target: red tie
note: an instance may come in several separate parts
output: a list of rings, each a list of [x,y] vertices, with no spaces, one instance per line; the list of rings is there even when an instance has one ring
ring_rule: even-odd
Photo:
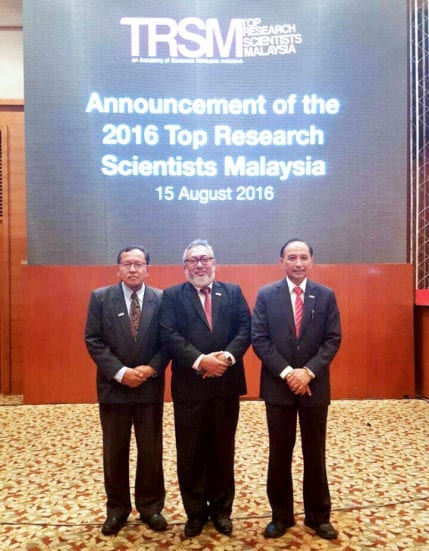
[[[296,337],[298,337],[300,331],[303,312],[303,302],[301,298],[303,291],[300,287],[296,287],[295,286],[294,291],[296,295],[295,304],[295,321]]]
[[[212,312],[211,295],[211,291],[209,287],[205,287],[200,289],[200,291],[204,296],[204,309],[210,329],[212,329]]]
[[[135,291],[131,295],[130,318],[130,327],[133,338],[136,339],[138,329],[140,321],[141,315],[141,310],[137,294]]]

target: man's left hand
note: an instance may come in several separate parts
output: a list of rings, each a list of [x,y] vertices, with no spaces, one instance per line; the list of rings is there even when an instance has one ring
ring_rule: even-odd
[[[294,369],[286,378],[287,383],[292,392],[297,395],[303,395],[307,394],[308,396],[312,395],[309,385],[311,381],[311,377],[306,370],[302,368],[303,369]]]
[[[154,376],[155,372],[155,370],[149,365],[140,365],[135,368],[136,372],[137,371],[141,374],[143,383],[147,381],[146,380]]]

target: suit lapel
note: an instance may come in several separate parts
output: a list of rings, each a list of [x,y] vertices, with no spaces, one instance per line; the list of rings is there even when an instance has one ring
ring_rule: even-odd
[[[286,279],[279,281],[278,290],[278,303],[283,318],[287,319],[289,331],[294,338],[296,338],[295,322],[292,301]],[[304,297],[304,307],[299,338],[301,339],[304,334],[313,315],[317,298],[317,289],[311,281],[307,280],[306,290]]]
[[[306,290],[304,297],[304,306],[302,322],[301,326],[300,339],[304,335],[309,323],[313,317],[314,313],[315,306],[317,298],[317,290],[314,285],[310,280],[307,280]]]
[[[207,327],[209,327],[205,313],[200,299],[197,290],[193,287],[194,286],[187,281],[184,285],[184,294],[187,299],[190,303],[192,307],[196,310],[201,319]],[[212,309],[213,307],[213,300],[212,302]]]
[[[140,323],[138,328],[136,342],[140,345],[145,341],[148,335],[150,326],[156,305],[156,297],[150,287],[146,286],[143,299],[142,312]]]
[[[113,298],[113,304],[115,316],[118,323],[125,337],[130,344],[135,342],[131,334],[130,325],[130,321],[125,300],[122,289],[121,282],[116,287],[114,291]]]
[[[224,299],[224,295],[222,285],[214,281],[212,288],[212,324],[214,330],[218,318],[222,303]]]
[[[293,308],[286,278],[285,278],[278,282],[277,291],[278,295],[276,301],[277,305],[280,310],[281,319],[286,319],[287,321],[289,332],[295,337],[295,326]]]
[[[136,339],[133,339],[130,328],[130,324],[128,322],[128,337],[130,342],[130,346],[134,348],[134,357],[136,357],[140,351],[140,350],[145,348],[150,334],[150,327],[157,304],[156,296],[150,287],[146,286],[143,299],[142,310],[142,314],[137,332]]]
[[[154,310],[156,307],[156,297],[150,288],[146,285],[143,301],[141,318],[137,333],[136,340],[132,337],[130,325],[130,321],[125,300],[123,293],[121,284],[119,284],[114,293],[114,308],[117,319],[122,331],[130,346],[131,347],[141,346],[145,341],[147,337]]]

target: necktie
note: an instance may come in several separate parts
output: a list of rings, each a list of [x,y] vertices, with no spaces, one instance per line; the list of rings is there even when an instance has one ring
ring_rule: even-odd
[[[136,339],[138,327],[140,322],[141,314],[141,310],[138,298],[135,290],[131,295],[130,318],[130,327],[133,338]]]
[[[295,321],[296,337],[298,337],[300,331],[303,312],[303,302],[301,298],[303,291],[300,287],[295,287],[294,290],[295,295],[296,293],[295,306]]]
[[[200,289],[200,291],[204,296],[204,309],[210,329],[212,329],[212,312],[211,295],[211,291],[209,287],[205,287]]]

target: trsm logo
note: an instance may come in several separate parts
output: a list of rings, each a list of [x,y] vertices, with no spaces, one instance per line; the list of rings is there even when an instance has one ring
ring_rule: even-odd
[[[122,17],[119,24],[129,27],[131,62],[164,63],[176,62],[187,63],[213,63],[217,62],[242,63],[244,58],[266,56],[291,54],[296,53],[296,46],[302,42],[302,35],[296,32],[296,24],[264,24],[261,18],[233,18],[223,24],[216,18],[203,19],[196,17],[187,17],[180,20],[164,17]]]

